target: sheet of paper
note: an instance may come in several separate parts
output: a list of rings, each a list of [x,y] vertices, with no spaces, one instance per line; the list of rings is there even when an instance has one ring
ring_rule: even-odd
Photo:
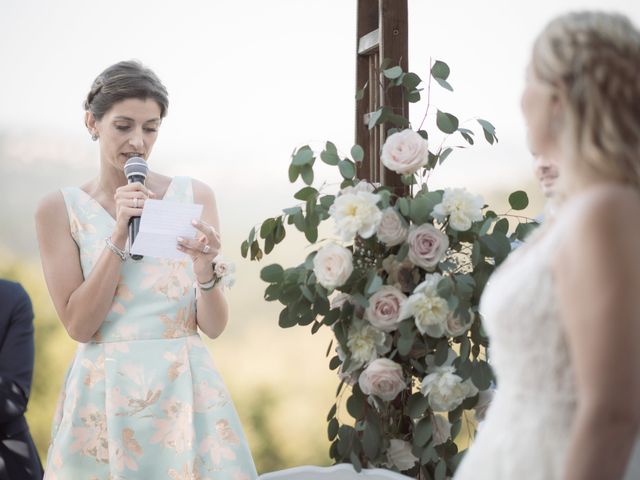
[[[187,255],[177,250],[177,237],[195,238],[197,231],[191,223],[193,219],[199,219],[203,208],[202,204],[184,203],[150,199],[145,201],[138,234],[130,253],[159,258],[174,259],[182,259]]]

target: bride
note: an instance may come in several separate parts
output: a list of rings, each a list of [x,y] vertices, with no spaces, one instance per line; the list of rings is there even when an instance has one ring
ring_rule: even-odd
[[[562,203],[554,219],[548,221],[498,269],[486,291],[482,307],[492,344],[492,361],[498,380],[497,394],[475,442],[459,467],[455,480],[640,480],[640,347],[640,250],[637,243],[640,236],[640,32],[622,15],[591,12],[569,13],[550,22],[535,42],[521,102],[531,149],[541,155],[561,159]]]

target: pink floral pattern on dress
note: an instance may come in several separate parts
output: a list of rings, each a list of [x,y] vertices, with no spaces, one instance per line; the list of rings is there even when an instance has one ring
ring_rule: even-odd
[[[163,410],[166,414],[166,418],[157,419],[153,422],[156,430],[150,441],[152,444],[157,443],[161,443],[164,447],[172,449],[180,453],[192,448],[193,442],[193,411],[192,406],[172,398],[163,404]]]
[[[228,395],[226,390],[209,386],[208,380],[204,380],[194,385],[194,411],[198,413],[203,413],[213,409],[219,408],[225,406],[229,401]]]
[[[81,409],[79,415],[84,425],[72,428],[72,435],[75,440],[70,446],[71,453],[79,451],[82,455],[95,458],[97,462],[106,463],[109,461],[109,454],[107,433],[106,418],[106,414],[95,406],[91,405]]]
[[[180,308],[175,316],[161,315],[160,317],[165,327],[163,334],[163,338],[173,338],[191,335],[197,330],[195,312],[190,304],[188,307]]]
[[[145,289],[149,288],[171,300],[176,300],[186,295],[193,284],[193,278],[188,273],[188,261],[186,260],[162,260],[159,265],[148,265],[143,267],[143,270],[146,274],[142,282],[141,288]]]

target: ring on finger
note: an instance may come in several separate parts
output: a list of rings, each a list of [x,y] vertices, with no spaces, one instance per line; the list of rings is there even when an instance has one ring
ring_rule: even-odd
[[[210,252],[211,248],[208,244],[205,244],[203,247],[202,251],[204,254],[208,254]]]
[[[134,208],[138,208],[138,198],[136,197],[134,197]]]

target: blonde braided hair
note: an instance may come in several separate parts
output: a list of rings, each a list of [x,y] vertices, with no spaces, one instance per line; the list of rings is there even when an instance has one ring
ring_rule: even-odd
[[[633,185],[640,190],[640,33],[624,15],[599,12],[577,12],[564,15],[551,21],[536,40],[533,51],[532,66],[537,77],[554,87],[556,93],[566,101],[567,112],[563,139],[572,155],[564,163],[571,184],[577,178],[600,178]]]

